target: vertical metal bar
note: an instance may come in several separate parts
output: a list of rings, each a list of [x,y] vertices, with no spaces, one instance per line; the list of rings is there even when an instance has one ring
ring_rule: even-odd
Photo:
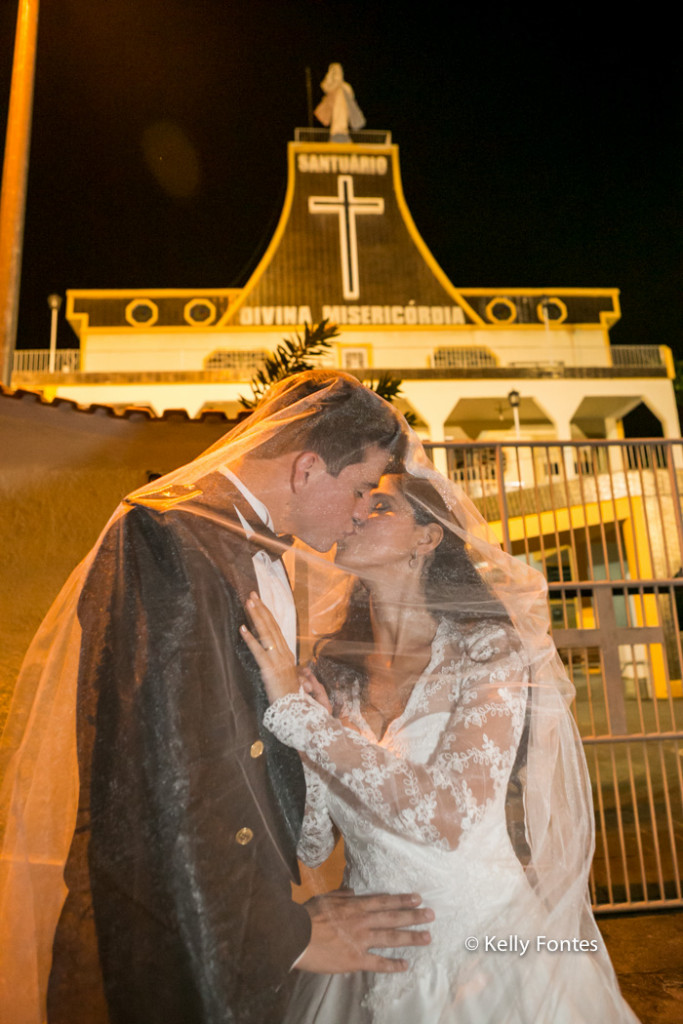
[[[517,478],[521,485],[517,492],[519,503],[519,512],[526,558],[528,564],[533,554],[528,531],[527,515],[529,515],[528,508],[528,490],[524,478],[520,459],[521,443],[517,442],[513,448]],[[540,540],[542,545],[542,536]]]
[[[646,785],[650,822],[652,830],[657,879],[660,895],[660,899],[664,899],[665,895],[665,888],[662,868],[659,838],[657,827],[657,819],[652,784],[651,773],[648,754],[648,743],[643,743],[643,752],[645,769]]]
[[[591,733],[593,736],[597,735],[595,712],[592,690],[590,672],[590,660],[587,648],[583,648],[583,653],[587,691],[589,710],[589,715],[591,727]],[[602,663],[600,660],[600,669],[602,672]]]
[[[569,537],[573,563],[576,567],[577,577],[577,582],[585,577],[585,573],[581,573],[578,545],[574,525],[574,519],[572,511],[573,505],[570,493],[570,483],[567,477],[567,458],[572,458],[571,451],[576,458],[576,443],[561,446],[561,462],[562,468]],[[585,598],[582,594],[577,599],[580,613],[581,625],[583,625],[584,617],[583,603]],[[593,605],[593,598],[591,598],[591,611],[595,619],[595,611]],[[565,452],[565,448],[570,452],[569,456]]]
[[[595,576],[590,537],[587,512],[588,504],[586,498],[584,486],[584,475],[580,448],[577,448],[577,476],[581,498],[584,523],[584,533],[588,564],[590,576],[590,580],[594,580]]]
[[[468,496],[471,497],[471,483],[470,462],[474,465],[476,451],[471,449],[461,448],[459,451],[462,459],[461,468],[454,464],[453,472],[455,476],[459,471],[461,478],[458,482]]]
[[[678,783],[678,796],[680,800],[680,805],[681,811],[683,811],[683,750],[681,747],[680,742],[676,740],[674,744],[673,756],[676,767],[676,772]],[[677,884],[680,884],[680,874],[678,871],[678,880]]]
[[[666,446],[667,460],[667,467],[669,475],[671,493],[674,512],[674,518],[679,548],[679,559],[683,566],[683,516],[678,485],[677,471],[674,464],[673,451],[673,442],[668,442]]]
[[[654,689],[655,685],[655,671],[652,656],[652,645],[648,643],[646,648],[648,660],[648,669],[652,693],[652,699],[651,704],[653,712],[654,722],[654,732],[662,732],[662,727],[660,717],[658,700],[656,698]]]
[[[593,474],[593,479],[595,490],[596,504],[596,508],[600,538],[602,547],[602,554],[604,563],[605,579],[611,580],[609,561],[609,556],[604,519],[603,517],[600,482],[599,465],[599,449],[593,446],[592,451],[591,467]]]
[[[672,866],[672,874],[676,890],[677,897],[681,898],[681,882],[676,845],[674,821],[672,811],[668,786],[668,774],[666,768],[664,757],[663,743],[661,740],[656,742],[658,748],[662,782],[662,790],[664,798],[666,814],[667,832],[671,854]]]
[[[504,549],[507,553],[511,553],[511,546],[509,530],[507,498],[506,494],[505,485],[502,452],[502,445],[496,443],[495,450],[496,468],[498,483],[499,504],[501,513],[501,525],[503,536],[503,545]]]
[[[669,714],[670,728],[675,730],[675,707],[671,682],[668,664],[668,659],[665,647],[663,646],[663,656],[665,671],[666,699]],[[683,662],[680,661],[680,634],[676,631],[676,642],[679,660],[679,667],[683,667]],[[658,698],[653,693],[653,701],[659,712],[659,707]],[[676,611],[674,607],[673,625],[676,626]],[[671,602],[673,606],[673,596]],[[673,589],[669,586],[669,590]]]
[[[625,841],[620,794],[618,780],[618,774],[615,757],[615,745],[610,743],[609,747],[612,776],[613,790],[615,802],[615,809],[617,821],[619,849],[621,856],[621,861],[624,877],[624,881],[627,903],[631,903],[631,892]]]
[[[644,712],[640,690],[640,677],[638,671],[638,664],[636,657],[635,644],[630,644],[631,656],[631,661],[634,671],[634,688],[639,718],[640,732],[646,732],[646,726]]]
[[[633,547],[635,562],[635,570],[637,578],[643,578],[644,574],[642,570],[640,552],[637,535],[636,520],[636,516],[633,503],[633,496],[631,492],[630,469],[624,465],[624,460],[630,461],[629,451],[632,446],[624,446],[621,448],[622,454],[622,470],[625,488],[633,534]]]
[[[552,516],[553,530],[555,537],[555,543],[558,556],[559,581],[563,584],[569,582],[565,578],[562,556],[562,546],[555,497],[550,450],[550,445],[546,444],[541,451],[545,451],[546,471],[548,479],[548,488],[550,512]],[[561,597],[563,624],[564,628],[569,628],[566,586],[562,586],[560,593]],[[572,558],[573,565],[570,565],[569,580],[573,579],[578,573],[578,567]]]
[[[676,647],[677,658],[683,674],[683,646],[681,642],[681,634],[682,624],[679,618],[676,596],[679,591],[683,594],[680,587],[674,585],[670,585],[669,589],[671,593],[671,601],[674,624],[674,632]],[[676,711],[676,705],[674,704],[672,688],[670,685],[667,696],[668,698],[671,727],[672,732],[677,730]]]
[[[545,538],[543,529],[542,510],[540,498],[540,489],[538,485],[536,467],[536,461],[534,455],[534,449],[529,445],[529,451],[532,473],[534,502],[536,509],[536,515],[538,527],[538,534],[543,570],[547,579],[548,575],[548,569],[545,542]]]
[[[556,548],[559,552],[561,546],[561,542],[557,514],[557,508],[555,498],[555,492],[552,477],[552,465],[549,445],[544,445],[545,457],[546,471],[548,478],[549,510],[552,514],[553,530],[555,537]],[[559,566],[560,574],[560,581],[564,582],[562,565],[560,560]]]
[[[643,895],[642,899],[647,899],[647,875],[643,847],[637,794],[636,790],[632,759],[631,744],[626,744],[629,775],[629,781],[634,817],[635,835],[640,873]]]
[[[596,744],[593,749],[598,810],[598,816],[600,824],[600,835],[602,842],[602,846],[605,865],[606,880],[609,904],[614,904],[614,893],[612,879],[612,874],[607,837],[607,833],[603,792],[599,760],[599,752]]]
[[[468,471],[468,477],[471,476],[472,484],[478,478],[481,497],[484,509],[488,509],[487,481],[485,469],[485,460],[483,456],[484,451],[480,446],[472,450],[472,468],[471,475]],[[501,486],[504,486],[504,481],[501,481]]]
[[[645,533],[647,540],[650,563],[650,576],[655,576],[657,571],[656,561],[654,551],[652,544],[652,535],[646,490],[643,475],[643,457],[645,452],[650,451],[643,445],[635,445],[636,455],[636,463],[642,504],[643,516],[645,523]]]
[[[654,445],[652,462],[654,463],[651,469],[654,486],[655,498],[657,503],[659,535],[662,541],[662,551],[664,558],[664,575],[671,577],[673,573],[669,551],[670,546],[667,529],[659,477],[660,467],[660,445]],[[658,576],[662,570],[653,565],[653,576]]]
[[[625,579],[629,576],[627,562],[623,548],[623,542],[620,523],[617,510],[616,497],[613,473],[612,459],[608,451],[607,460],[607,473],[609,480],[609,485],[613,517],[621,574],[621,579]]]

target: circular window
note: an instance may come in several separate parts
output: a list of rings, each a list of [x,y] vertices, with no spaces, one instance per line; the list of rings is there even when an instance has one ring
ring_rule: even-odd
[[[517,317],[517,309],[513,302],[505,297],[494,297],[486,306],[485,311],[486,315],[490,322],[504,324],[513,323]]]
[[[141,299],[135,299],[128,303],[125,310],[125,317],[128,323],[134,326],[150,326],[157,322],[159,313],[158,306],[151,300],[145,298]]]
[[[210,300],[202,298],[198,298],[189,301],[184,308],[183,314],[186,321],[189,325],[207,326],[213,323],[216,317],[216,307]]]
[[[541,323],[561,323],[566,320],[568,313],[565,303],[557,297],[551,297],[542,299],[537,306],[536,310],[538,318]]]

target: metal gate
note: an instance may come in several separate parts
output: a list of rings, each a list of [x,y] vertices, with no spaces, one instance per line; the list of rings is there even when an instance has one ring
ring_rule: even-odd
[[[683,862],[683,653],[680,646],[683,621],[683,523],[681,513],[683,482],[683,440],[624,441],[480,443],[427,445],[435,462],[461,485],[497,533],[506,551],[541,570],[548,580],[552,633],[576,690],[573,712],[583,741],[592,781],[596,816],[596,851],[591,874],[591,894],[595,910],[624,910],[683,905],[679,865]]]

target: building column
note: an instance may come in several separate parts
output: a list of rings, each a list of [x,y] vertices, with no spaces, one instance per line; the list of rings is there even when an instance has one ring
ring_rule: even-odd
[[[437,382],[411,380],[402,382],[401,390],[404,396],[427,426],[429,441],[438,444],[445,442],[445,423],[455,403],[453,392],[453,383],[449,381]],[[439,448],[432,452],[432,458],[436,469],[444,475],[448,476],[448,467],[445,449]]]
[[[668,439],[681,437],[681,433],[678,410],[675,398],[675,393],[671,386],[657,388],[658,395],[643,394],[642,399],[661,423],[664,437]]]
[[[572,433],[572,419],[583,399],[583,381],[565,381],[561,384],[557,381],[546,381],[538,382],[537,395],[539,402],[554,424],[557,443],[564,443],[561,449],[566,479],[576,478],[577,448],[569,443],[574,440]]]

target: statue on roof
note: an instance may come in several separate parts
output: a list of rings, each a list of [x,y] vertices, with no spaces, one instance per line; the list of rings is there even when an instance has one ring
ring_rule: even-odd
[[[349,83],[345,82],[342,65],[338,63],[331,63],[321,86],[325,96],[315,110],[315,115],[322,124],[330,127],[330,142],[350,142],[349,129],[360,130],[366,123],[364,116],[355,99],[353,90]]]

